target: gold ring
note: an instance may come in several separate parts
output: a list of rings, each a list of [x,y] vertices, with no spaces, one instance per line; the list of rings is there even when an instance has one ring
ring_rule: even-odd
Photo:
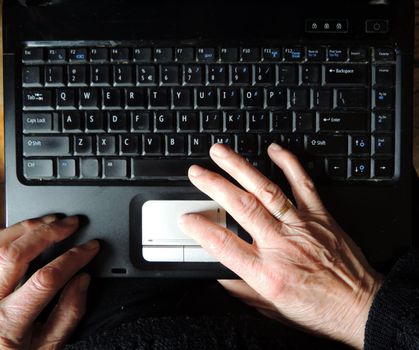
[[[276,212],[272,212],[272,215],[278,220],[279,220],[287,213],[289,209],[293,207],[293,203],[288,199],[287,200],[284,204],[280,209],[275,211]]]

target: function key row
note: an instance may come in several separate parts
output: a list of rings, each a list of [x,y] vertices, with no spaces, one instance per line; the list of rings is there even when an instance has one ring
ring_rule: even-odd
[[[345,61],[362,62],[369,61],[371,56],[370,49],[364,48],[330,47],[322,46],[314,47],[291,46],[287,47],[269,47],[265,48],[253,47],[197,47],[181,47],[177,48],[165,47],[152,48],[148,47],[103,47],[87,48],[83,47],[65,48],[26,47],[22,51],[22,63],[61,62],[109,62],[131,61],[140,62],[170,62],[174,61],[181,62],[214,62],[218,61],[227,62],[252,62],[265,61],[274,62],[287,61],[292,62],[313,61],[321,62],[325,61],[338,62]],[[372,50],[372,58],[376,61],[394,61],[396,56],[394,48],[378,48]]]

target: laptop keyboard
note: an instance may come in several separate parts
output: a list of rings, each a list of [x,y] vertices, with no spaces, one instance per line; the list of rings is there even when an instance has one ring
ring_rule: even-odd
[[[216,143],[226,144],[244,156],[268,177],[275,171],[266,154],[269,143],[276,142],[297,153],[312,176],[342,181],[363,181],[392,180],[397,172],[395,165],[395,107],[396,51],[392,48],[316,46],[259,47],[118,47],[24,47],[22,51],[22,112],[18,121],[18,163],[23,177],[30,182],[63,182],[106,181],[110,182],[185,179],[188,167],[193,164],[214,168],[207,155],[210,145]]]

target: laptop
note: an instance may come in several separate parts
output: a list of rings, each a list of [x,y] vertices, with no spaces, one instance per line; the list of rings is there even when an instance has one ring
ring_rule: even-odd
[[[91,266],[92,273],[100,277],[190,277],[213,278],[230,277],[234,275],[178,230],[175,219],[183,212],[198,211],[249,241],[249,236],[220,206],[195,189],[186,177],[188,166],[198,164],[217,171],[208,154],[209,147],[216,142],[229,145],[291,195],[283,175],[272,164],[265,153],[269,144],[276,141],[296,153],[314,180],[329,211],[361,248],[374,267],[384,271],[412,242],[412,180],[413,57],[414,1],[378,0],[292,0],[247,2],[229,1],[179,1],[77,0],[55,1],[8,0],[4,2],[3,29],[4,53],[6,220],[11,225],[24,219],[54,213],[82,215],[84,223],[78,233],[44,253],[34,265],[42,264],[74,245],[94,238],[102,241],[102,250]]]

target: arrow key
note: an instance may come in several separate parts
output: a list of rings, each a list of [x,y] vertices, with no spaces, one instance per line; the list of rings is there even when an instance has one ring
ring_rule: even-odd
[[[337,159],[330,158],[325,160],[326,164],[325,163],[327,175],[333,178],[346,178],[347,176],[347,162],[346,158],[342,159],[343,158]]]
[[[394,160],[392,159],[376,159],[374,162],[374,177],[377,178],[392,178],[394,175]]]

